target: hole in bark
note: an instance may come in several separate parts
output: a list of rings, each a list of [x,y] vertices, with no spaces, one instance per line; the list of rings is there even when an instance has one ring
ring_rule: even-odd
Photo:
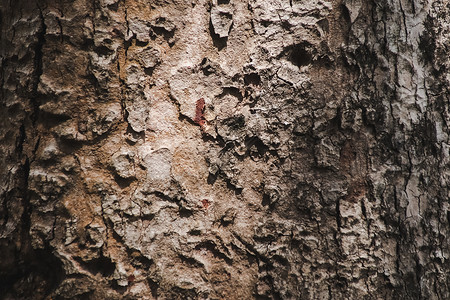
[[[259,86],[261,84],[261,80],[259,75],[256,73],[252,73],[244,75],[244,81],[246,85],[252,85]]]
[[[123,178],[115,174],[114,179],[121,189],[123,189],[129,186],[135,179],[136,178]]]
[[[303,246],[303,252],[307,253],[311,253],[312,249],[312,248],[305,244],[301,245]]]
[[[192,229],[194,230],[190,230],[188,233],[191,235],[198,236],[201,234],[201,231],[197,229]]]
[[[100,46],[98,47],[97,47],[93,50],[101,56],[109,56],[113,54],[115,52],[111,50],[105,46]]]
[[[119,1],[117,1],[117,2],[113,4],[107,5],[108,9],[115,11],[117,11],[119,6]]]
[[[141,268],[149,268],[153,263],[153,261],[144,256],[138,251],[133,250],[128,252],[130,257],[132,257],[132,258],[131,262],[133,266]]]
[[[270,203],[270,196],[267,194],[263,194],[262,205],[264,206],[268,206]]]
[[[213,185],[216,181],[218,177],[218,174],[215,174],[209,173],[207,180],[207,183],[211,185]]]
[[[263,27],[268,27],[271,23],[271,21],[267,20],[262,20],[261,23],[261,25],[265,26]]]
[[[161,27],[156,27],[156,26],[152,28],[153,32],[157,35],[159,35],[163,36],[168,33],[168,31]]]
[[[221,225],[225,227],[233,223],[233,220],[224,220],[223,217],[220,221]]]
[[[243,100],[243,97],[240,90],[238,88],[232,87],[223,87],[222,90],[222,92],[218,97],[222,98],[223,97],[227,95],[230,95],[234,97],[240,99],[238,100]]]
[[[63,153],[68,154],[72,153],[77,150],[78,150],[82,147],[83,143],[80,141],[70,139],[62,138],[60,140],[59,146],[60,144],[60,149]]]
[[[149,76],[152,76],[154,69],[155,68],[144,68],[144,73]]]
[[[347,279],[341,276],[336,276],[338,277],[335,277],[336,282],[336,286],[340,288],[346,288],[348,285]]]
[[[230,3],[230,0],[218,0],[218,3],[219,5],[228,4]]]
[[[268,148],[258,137],[252,136],[254,137],[247,137],[245,141],[245,145],[248,149],[248,151],[252,154],[257,154],[258,156],[262,156],[267,152]],[[256,151],[253,151],[252,148],[255,149],[256,147]],[[254,152],[258,151],[257,152],[257,153]]]
[[[145,47],[147,46],[149,42],[147,41],[143,41],[137,40],[135,41],[136,45],[136,46],[141,47]]]
[[[286,258],[279,255],[275,255],[271,258],[274,260],[278,262],[282,265],[284,266],[288,266],[289,264],[288,260]]]
[[[83,261],[83,260],[79,258],[75,258],[76,261],[92,274],[101,274],[105,276],[109,276],[112,275],[116,267],[114,263],[110,260],[112,259],[102,256],[99,258],[88,261]]]
[[[180,207],[179,212],[180,217],[185,218],[191,217],[193,214],[193,212],[192,211],[182,207]]]
[[[286,30],[292,29],[290,28],[292,27],[291,23],[288,22],[290,21],[284,20],[281,22],[281,27]]]
[[[299,67],[308,65],[312,62],[312,57],[310,53],[307,49],[310,45],[307,43],[302,43],[300,44],[291,46],[286,49],[287,59],[295,65]]]
[[[152,40],[156,39],[157,36],[162,36],[171,48],[175,44],[174,39],[175,29],[166,29],[162,23],[166,22],[165,18],[157,18],[159,19],[155,22],[162,24],[162,26],[157,26],[159,25],[153,26],[151,27],[150,36]]]
[[[227,126],[230,130],[238,130],[244,127],[245,123],[245,119],[244,116],[240,115],[241,116],[232,117],[228,118],[223,121],[221,125]]]

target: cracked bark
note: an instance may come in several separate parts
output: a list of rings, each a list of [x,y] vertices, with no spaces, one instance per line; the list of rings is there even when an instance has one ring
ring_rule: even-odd
[[[449,131],[449,38],[450,8],[447,1],[365,1],[351,0],[318,1],[154,1],[126,0],[28,1],[0,2],[0,202],[0,296],[9,299],[449,299],[449,209],[448,194],[450,152]]]

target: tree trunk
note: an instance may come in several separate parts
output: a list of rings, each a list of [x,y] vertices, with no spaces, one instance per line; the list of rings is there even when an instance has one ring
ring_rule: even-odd
[[[450,299],[450,189],[450,127],[450,2],[446,0],[384,0],[380,1],[340,0],[317,1],[309,0],[190,0],[74,0],[0,0],[0,86],[0,299],[18,299]]]

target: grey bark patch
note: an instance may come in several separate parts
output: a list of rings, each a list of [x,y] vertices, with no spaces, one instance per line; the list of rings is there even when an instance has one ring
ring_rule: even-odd
[[[157,187],[161,185],[164,187],[170,182],[171,176],[171,169],[172,155],[170,149],[160,149],[145,155],[142,162],[143,165],[147,171],[147,182],[149,185]]]

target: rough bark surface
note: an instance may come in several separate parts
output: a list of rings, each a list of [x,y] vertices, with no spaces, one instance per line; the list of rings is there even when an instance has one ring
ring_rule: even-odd
[[[0,0],[0,298],[15,299],[450,299],[450,190],[449,92],[450,82],[450,3],[446,0],[333,0],[327,1],[305,0],[153,0],[38,0]]]

